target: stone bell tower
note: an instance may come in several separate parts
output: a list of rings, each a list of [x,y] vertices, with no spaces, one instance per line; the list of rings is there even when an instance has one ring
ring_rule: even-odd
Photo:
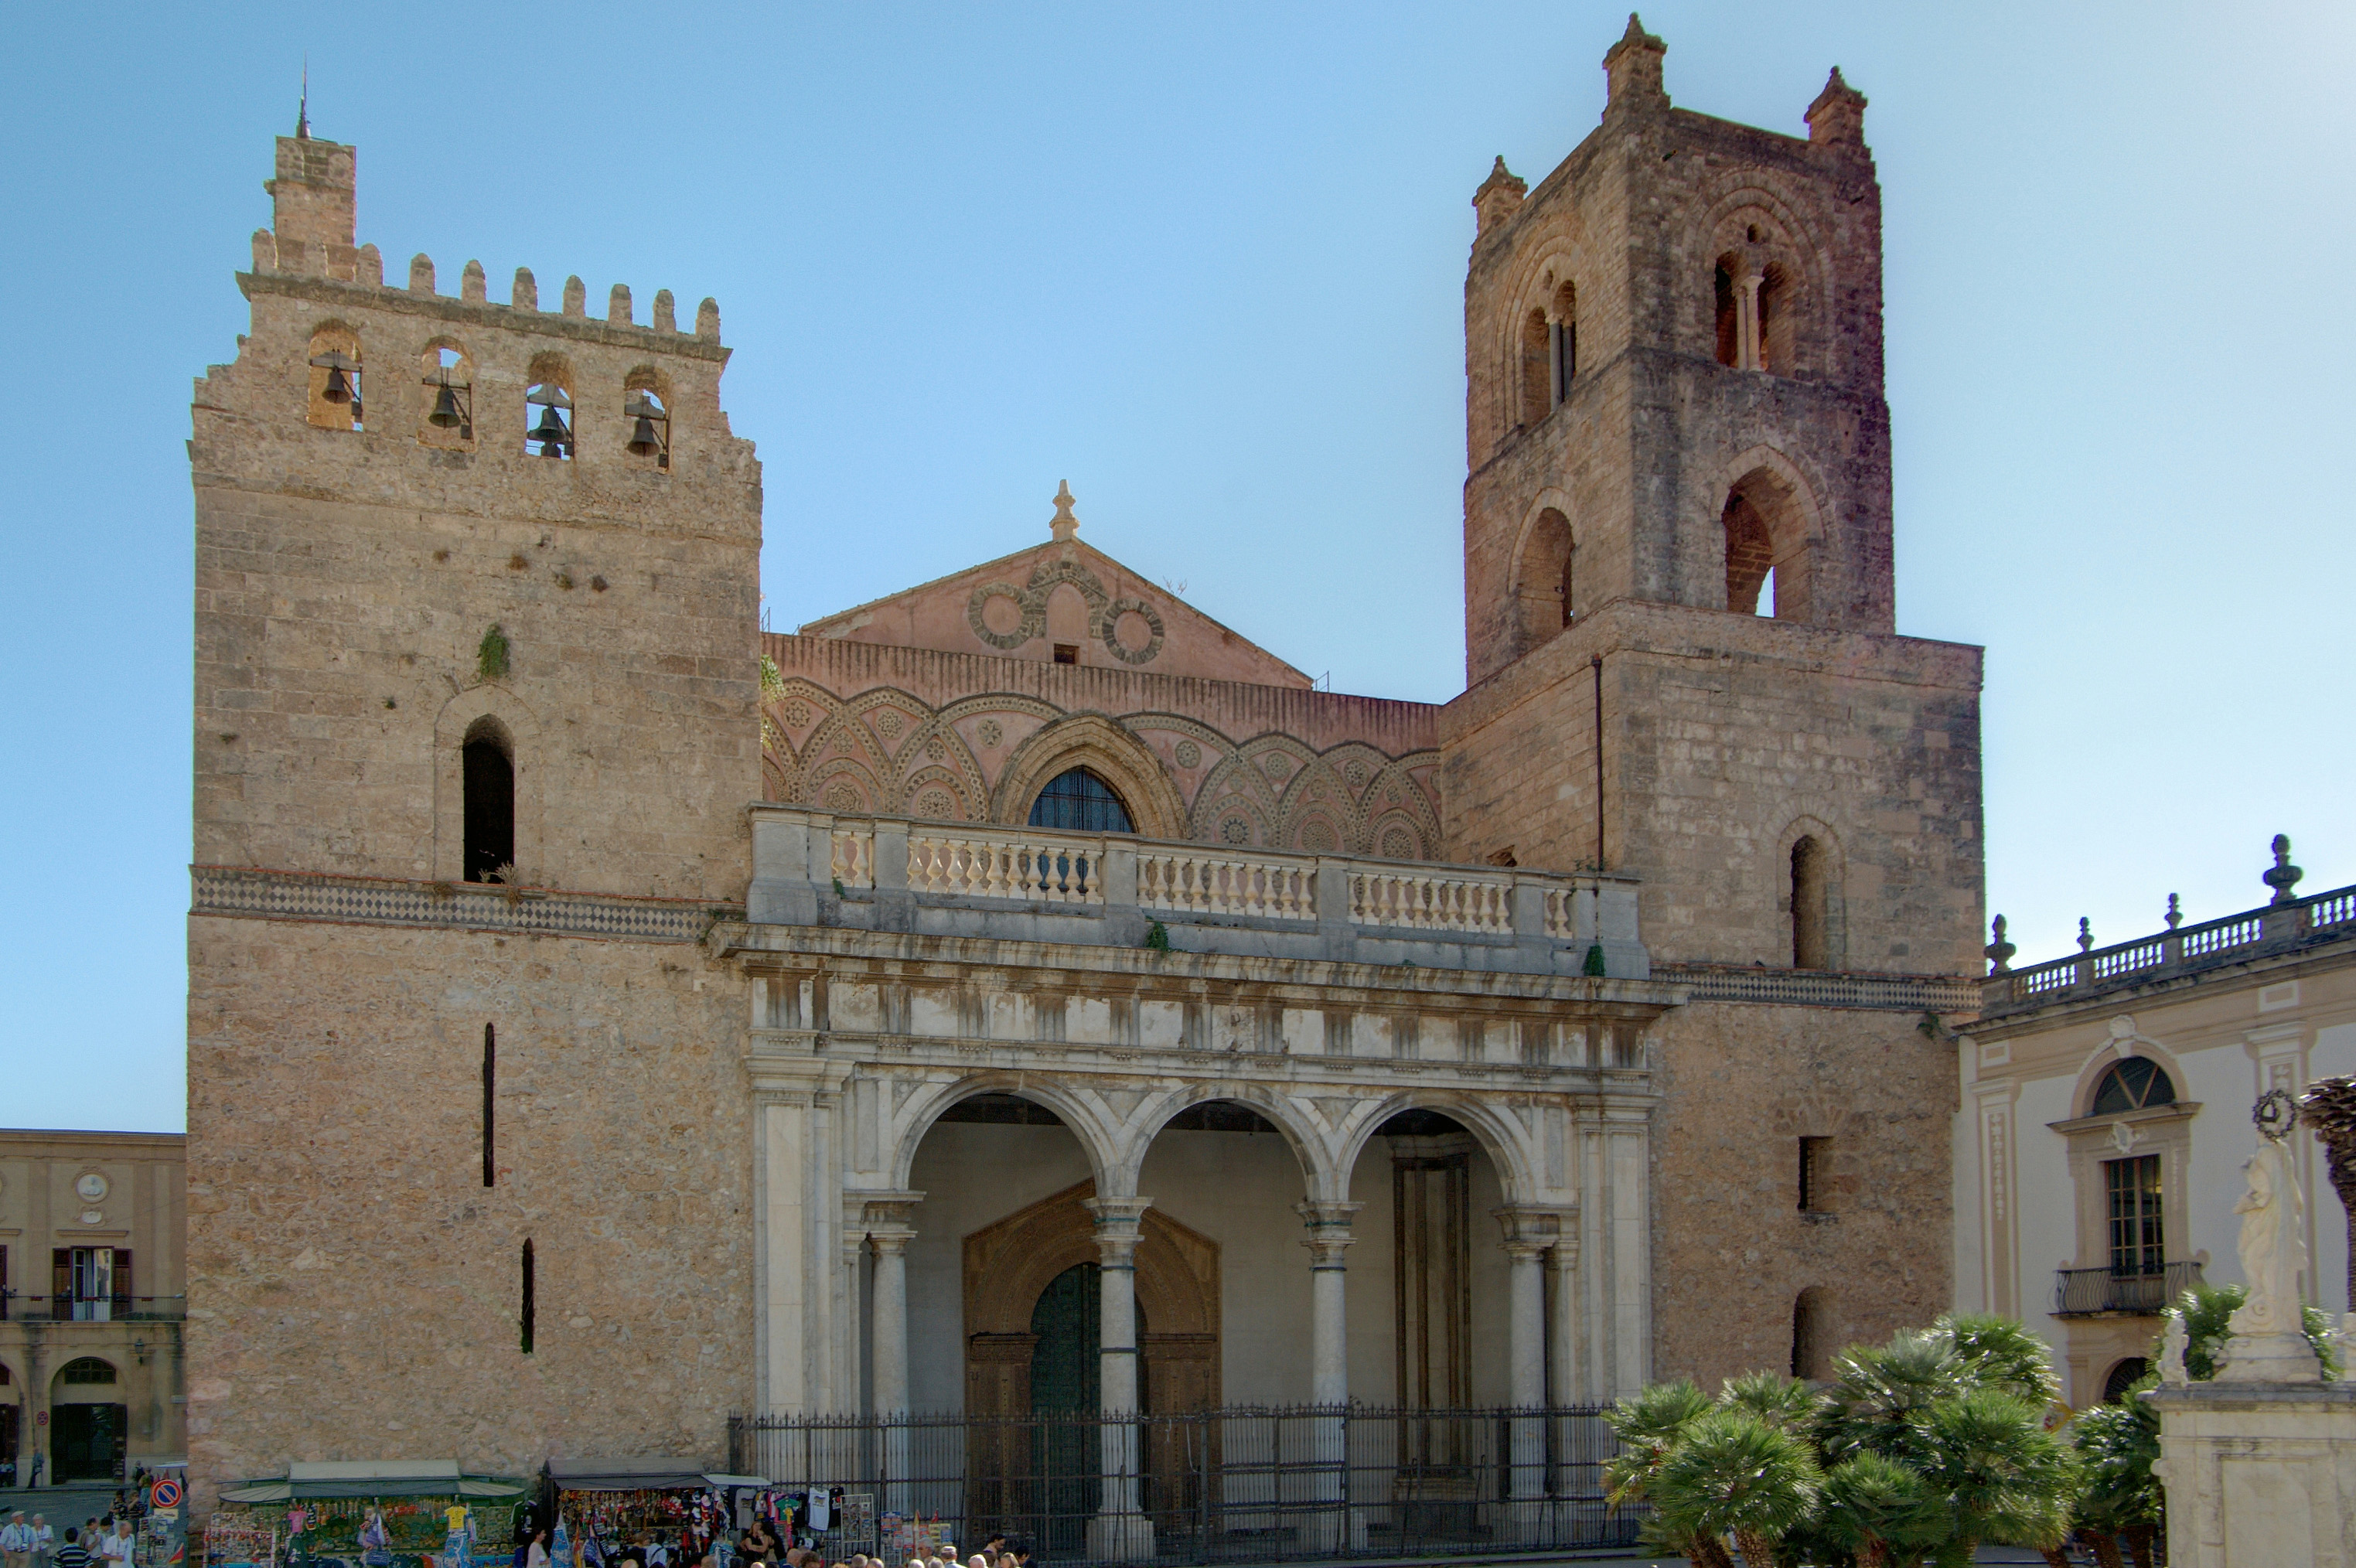
[[[694,941],[749,874],[744,805],[758,797],[758,464],[721,411],[719,312],[709,300],[681,331],[666,291],[642,321],[621,286],[596,319],[576,278],[545,309],[528,271],[498,304],[474,261],[445,293],[423,255],[390,287],[376,246],[355,243],[355,149],[308,135],[277,140],[273,217],[237,282],[252,310],[236,357],[196,383],[189,448],[195,498],[194,880],[188,933],[189,1424],[194,1492],[303,1459],[463,1452],[504,1473],[527,1474],[550,1452],[714,1452],[749,1345],[748,1163],[738,996],[707,984]],[[659,1374],[609,1355],[630,1338],[682,1348]],[[353,1399],[359,1384],[433,1391],[416,1399]]]
[[[1621,598],[1709,609],[1763,610],[1801,624],[1881,632],[1892,629],[1889,424],[1883,396],[1879,191],[1862,136],[1863,99],[1834,74],[1808,112],[1805,141],[1672,109],[1662,84],[1665,45],[1633,20],[1604,60],[1611,88],[1602,123],[1532,193],[1499,162],[1474,198],[1480,224],[1466,283],[1468,482],[1464,497],[1468,679],[1477,682],[1547,642],[1576,617]]]
[[[1771,1366],[1821,1376],[1827,1348],[1926,1320],[1947,1305],[1952,1048],[1917,1026],[1970,1002],[1982,900],[1978,649],[1894,635],[1890,428],[1883,395],[1879,191],[1863,133],[1864,99],[1833,71],[1797,137],[1673,107],[1663,84],[1665,45],[1633,19],[1604,59],[1610,94],[1601,124],[1533,188],[1497,163],[1481,187],[1465,293],[1468,465],[1464,528],[1468,691],[1446,710],[1442,776],[1451,859],[1634,876],[1656,975],[1690,987],[1658,1035],[1665,1084],[1654,1158],[1654,1296],[1663,1372]]]

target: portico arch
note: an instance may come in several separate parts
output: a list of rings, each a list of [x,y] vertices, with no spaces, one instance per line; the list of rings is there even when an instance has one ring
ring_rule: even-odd
[[[1126,1196],[1133,1192],[1135,1163],[1124,1167],[1119,1157],[1119,1139],[1115,1125],[1072,1087],[1044,1077],[1016,1072],[981,1072],[948,1083],[927,1084],[914,1092],[896,1117],[898,1126],[890,1168],[894,1189],[906,1189],[920,1145],[946,1113],[958,1104],[987,1094],[1003,1094],[1031,1102],[1052,1111],[1080,1144],[1097,1185],[1110,1194]]]
[[[1473,1136],[1496,1170],[1507,1205],[1538,1204],[1544,1197],[1526,1132],[1498,1109],[1477,1098],[1439,1091],[1406,1089],[1358,1108],[1343,1128],[1337,1166],[1344,1180],[1384,1124],[1409,1110],[1436,1110],[1459,1123]]]
[[[1141,1168],[1155,1138],[1176,1118],[1198,1106],[1224,1101],[1245,1106],[1266,1120],[1290,1147],[1301,1168],[1307,1198],[1342,1198],[1347,1175],[1334,1170],[1324,1136],[1285,1096],[1260,1085],[1192,1083],[1149,1101],[1131,1118],[1122,1140],[1119,1175],[1128,1184],[1117,1190],[1134,1191]]]

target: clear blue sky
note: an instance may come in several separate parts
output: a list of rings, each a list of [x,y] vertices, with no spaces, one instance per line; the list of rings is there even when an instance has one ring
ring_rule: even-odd
[[[722,302],[732,420],[766,464],[766,594],[780,628],[1041,538],[1057,480],[1070,480],[1087,537],[1340,689],[1440,700],[1461,689],[1462,281],[1475,187],[1496,153],[1534,183],[1594,124],[1623,9],[1599,4],[1223,5],[323,6],[27,7],[0,69],[10,396],[0,502],[9,573],[0,842],[0,1125],[180,1126],[190,665],[189,379],[234,355],[249,232],[267,222],[271,136],[289,131],[306,49],[316,131],[359,145],[360,229],[399,278],[411,254],[538,276]],[[2029,960],[2062,953],[2082,913],[2107,941],[2155,928],[2171,890],[2197,920],[2262,901],[2265,839],[2291,832],[2311,891],[2356,881],[2350,729],[2351,416],[2356,344],[2356,10],[2344,4],[1679,4],[1646,5],[1679,104],[1793,133],[1834,62],[1864,92],[1884,191],[1901,630],[1985,645],[1989,894]]]

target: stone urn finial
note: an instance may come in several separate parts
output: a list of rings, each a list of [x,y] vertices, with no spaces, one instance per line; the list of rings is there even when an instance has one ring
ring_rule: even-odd
[[[2081,953],[2090,951],[2094,944],[2091,933],[2089,917],[2081,916],[2076,942]]]
[[[2000,913],[1992,920],[1992,940],[1984,949],[1984,954],[1990,963],[1992,975],[2001,975],[2008,972],[2010,959],[2018,951],[2017,945],[2007,940],[2007,918]]]
[[[2274,891],[2271,902],[2276,905],[2292,901],[2295,896],[2293,889],[2304,874],[2302,869],[2289,863],[2291,842],[2286,835],[2276,834],[2272,841],[2271,848],[2275,864],[2262,874],[2262,880]]]
[[[1051,521],[1051,536],[1056,542],[1068,542],[1076,538],[1079,524],[1073,511],[1074,498],[1066,481],[1059,481],[1058,492],[1054,500],[1055,512]]]

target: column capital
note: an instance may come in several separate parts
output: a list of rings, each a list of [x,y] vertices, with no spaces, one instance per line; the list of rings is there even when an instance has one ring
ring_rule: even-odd
[[[896,1258],[904,1256],[906,1248],[916,1238],[916,1232],[913,1227],[892,1226],[873,1228],[868,1232],[866,1240],[874,1249],[879,1258]]]
[[[1123,1198],[1097,1198],[1081,1200],[1094,1218],[1100,1267],[1110,1269],[1133,1268],[1135,1251],[1141,1239],[1141,1219],[1151,1205],[1151,1199],[1135,1196]]]
[[[1355,1241],[1351,1230],[1355,1213],[1365,1206],[1356,1200],[1303,1200],[1293,1204],[1294,1211],[1301,1216],[1310,1233],[1301,1243],[1312,1253],[1312,1269],[1341,1269],[1344,1267],[1344,1252]]]
[[[854,1201],[860,1204],[862,1222],[872,1229],[913,1230],[913,1212],[926,1196],[924,1192],[905,1190],[855,1190],[845,1194],[846,1206]]]
[[[1501,1225],[1505,1248],[1514,1258],[1531,1257],[1556,1244],[1561,1236],[1563,1214],[1559,1210],[1531,1205],[1505,1205],[1489,1211]]]

